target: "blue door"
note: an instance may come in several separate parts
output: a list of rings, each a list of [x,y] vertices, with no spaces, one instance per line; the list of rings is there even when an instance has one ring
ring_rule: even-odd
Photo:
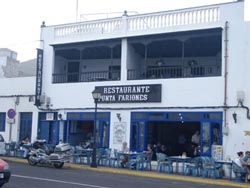
[[[59,141],[59,125],[58,121],[41,121],[38,129],[38,135],[39,139],[44,139],[48,142],[46,143],[53,144],[57,144]]]
[[[44,121],[40,122],[38,130],[38,138],[41,139],[46,139],[44,140],[49,141],[49,122],[47,121]]]
[[[58,144],[59,138],[59,122],[57,121],[53,121],[52,123],[51,121],[50,130],[50,142],[48,143],[54,144]]]
[[[146,148],[146,136],[145,131],[146,133],[145,123],[144,121],[140,121],[138,122],[134,122],[132,123],[131,132],[131,144],[130,142],[131,149],[132,151],[136,151],[140,152],[145,150]]]
[[[21,140],[25,137],[28,136],[30,141],[31,137],[32,129],[32,112],[23,112],[21,113],[20,114],[20,125],[19,140]]]

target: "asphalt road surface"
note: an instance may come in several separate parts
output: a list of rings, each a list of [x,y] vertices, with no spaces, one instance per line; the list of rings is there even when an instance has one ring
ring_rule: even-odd
[[[159,179],[144,177],[126,175],[110,173],[90,171],[91,170],[86,170],[67,168],[57,169],[50,167],[29,166],[28,164],[25,164],[9,162],[11,168],[12,176],[9,183],[5,184],[3,188],[202,188],[223,188],[223,186],[210,185],[206,184],[196,183],[181,181],[171,180]]]

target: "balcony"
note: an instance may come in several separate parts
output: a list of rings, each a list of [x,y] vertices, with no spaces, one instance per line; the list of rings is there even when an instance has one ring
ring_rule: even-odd
[[[152,67],[148,67],[146,72],[141,72],[141,69],[135,70],[137,69],[131,69],[127,71],[127,80],[139,80],[158,79],[162,79],[185,78],[206,77],[217,76],[221,76],[221,66],[206,66],[208,65],[189,67],[191,66],[177,66]],[[120,71],[94,71],[92,72],[71,73],[59,74],[53,74],[53,83],[66,83],[85,82],[89,82],[112,81],[120,81]]]
[[[223,6],[217,5],[212,5],[210,6],[206,6],[194,8],[190,8],[170,11],[136,15],[124,15],[121,17],[97,20],[89,21],[60,25],[55,26],[51,31],[53,34],[53,41],[50,42],[55,44],[59,44],[75,42],[83,41],[81,42],[96,40],[103,40],[113,38],[117,38],[134,36],[158,33],[159,32],[163,32],[165,33],[170,31],[173,32],[181,27],[186,31],[185,27],[204,28],[204,25],[213,25],[214,28],[216,24],[218,27],[224,10]]]

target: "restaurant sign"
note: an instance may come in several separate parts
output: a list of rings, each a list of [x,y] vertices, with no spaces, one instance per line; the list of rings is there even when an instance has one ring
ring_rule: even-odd
[[[157,102],[161,102],[161,84],[150,84],[148,85],[131,85],[111,86],[101,86],[95,87],[101,94],[101,99],[97,102],[102,103],[136,103]]]
[[[40,103],[40,99],[42,92],[42,82],[43,66],[43,50],[41,49],[37,49],[37,60],[36,77],[36,81],[35,96],[36,94],[35,99],[35,104],[36,106],[40,106],[41,102]]]

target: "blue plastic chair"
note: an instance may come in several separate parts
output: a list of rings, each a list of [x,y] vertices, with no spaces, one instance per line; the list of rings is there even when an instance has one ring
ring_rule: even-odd
[[[172,171],[173,170],[171,161],[169,160],[167,155],[162,153],[156,153],[157,162],[157,166],[156,170],[159,172],[167,172],[169,175]]]
[[[199,174],[199,172],[201,168],[201,159],[200,157],[197,157],[193,158],[191,159],[193,160],[189,161],[191,162],[186,164],[185,175],[189,175],[198,176]]]
[[[153,153],[153,152],[149,154],[145,154],[144,167],[146,170],[150,170],[151,172],[152,168],[151,161],[152,161]]]
[[[235,181],[240,183],[244,182],[246,174],[246,171],[235,163],[236,162],[232,161],[232,169],[235,175]]]
[[[201,157],[202,165],[202,177],[212,177],[210,178],[215,179],[222,176],[222,166],[215,163],[214,159],[209,157]]]
[[[130,170],[134,168],[138,171],[141,170],[143,170],[144,169],[145,155],[144,153],[137,153],[136,156],[136,158],[129,159],[128,163],[128,167]]]

